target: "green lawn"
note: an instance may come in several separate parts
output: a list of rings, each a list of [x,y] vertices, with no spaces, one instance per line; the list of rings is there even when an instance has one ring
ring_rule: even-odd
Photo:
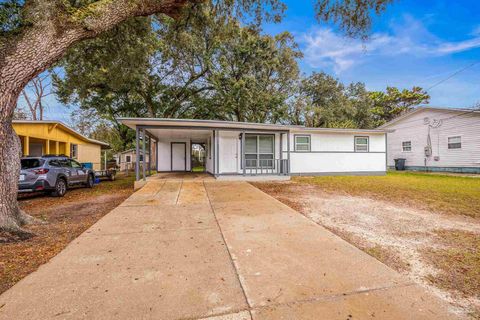
[[[393,171],[384,176],[359,176],[295,177],[294,181],[317,184],[326,192],[342,192],[351,195],[365,196],[400,204],[405,204],[420,208],[448,214],[457,214],[480,218],[480,178],[449,175]]]

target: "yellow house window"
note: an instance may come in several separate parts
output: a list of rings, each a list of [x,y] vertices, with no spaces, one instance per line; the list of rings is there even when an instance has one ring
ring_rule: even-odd
[[[78,145],[76,144],[71,144],[71,151],[70,149],[71,158],[77,159],[78,155]]]

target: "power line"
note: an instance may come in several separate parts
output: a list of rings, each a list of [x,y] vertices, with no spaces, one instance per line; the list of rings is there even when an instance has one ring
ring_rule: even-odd
[[[465,67],[461,69],[456,71],[447,77],[439,81],[428,88],[424,91],[428,91],[427,92],[433,88],[445,82],[459,74],[468,69],[474,66],[479,63],[480,63],[480,61],[476,61]]]

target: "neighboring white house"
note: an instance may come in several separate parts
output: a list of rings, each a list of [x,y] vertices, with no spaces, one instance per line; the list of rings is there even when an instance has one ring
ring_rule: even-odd
[[[114,156],[115,160],[121,171],[126,171],[126,170],[130,171],[135,169],[136,157],[136,150],[134,149],[130,149],[119,153]],[[140,161],[143,161],[143,153],[141,149],[139,152]],[[147,155],[145,160],[148,166],[149,157],[147,151]]]
[[[388,131],[387,141],[388,167],[394,167],[394,159],[401,158],[406,159],[406,169],[413,170],[444,171],[472,173],[480,173],[480,111],[464,109],[452,109],[425,107],[420,107],[403,115],[380,127]]]
[[[272,178],[287,179],[292,175],[383,175],[386,171],[386,134],[384,130],[310,128],[298,126],[203,120],[137,118],[119,118],[120,122],[137,131],[137,149],[143,137],[154,139],[158,147],[155,156],[157,160],[156,167],[159,172],[184,171],[191,171],[191,160],[192,144],[204,144],[206,149],[206,171],[218,178],[252,179],[253,176],[258,177],[268,175]],[[137,181],[140,177],[141,169],[137,169]]]

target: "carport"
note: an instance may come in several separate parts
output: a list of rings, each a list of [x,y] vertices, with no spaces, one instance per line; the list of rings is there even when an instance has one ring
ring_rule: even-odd
[[[289,179],[290,138],[289,127],[279,125],[206,120],[166,119],[136,118],[119,118],[118,120],[136,131],[136,180],[146,180],[147,172],[151,171],[151,165],[139,157],[141,148],[145,155],[146,150],[154,151],[157,172],[191,172],[192,144],[201,144],[205,149],[205,171],[217,178],[224,177],[236,177],[269,176],[269,179]],[[151,148],[153,140],[155,147]]]

